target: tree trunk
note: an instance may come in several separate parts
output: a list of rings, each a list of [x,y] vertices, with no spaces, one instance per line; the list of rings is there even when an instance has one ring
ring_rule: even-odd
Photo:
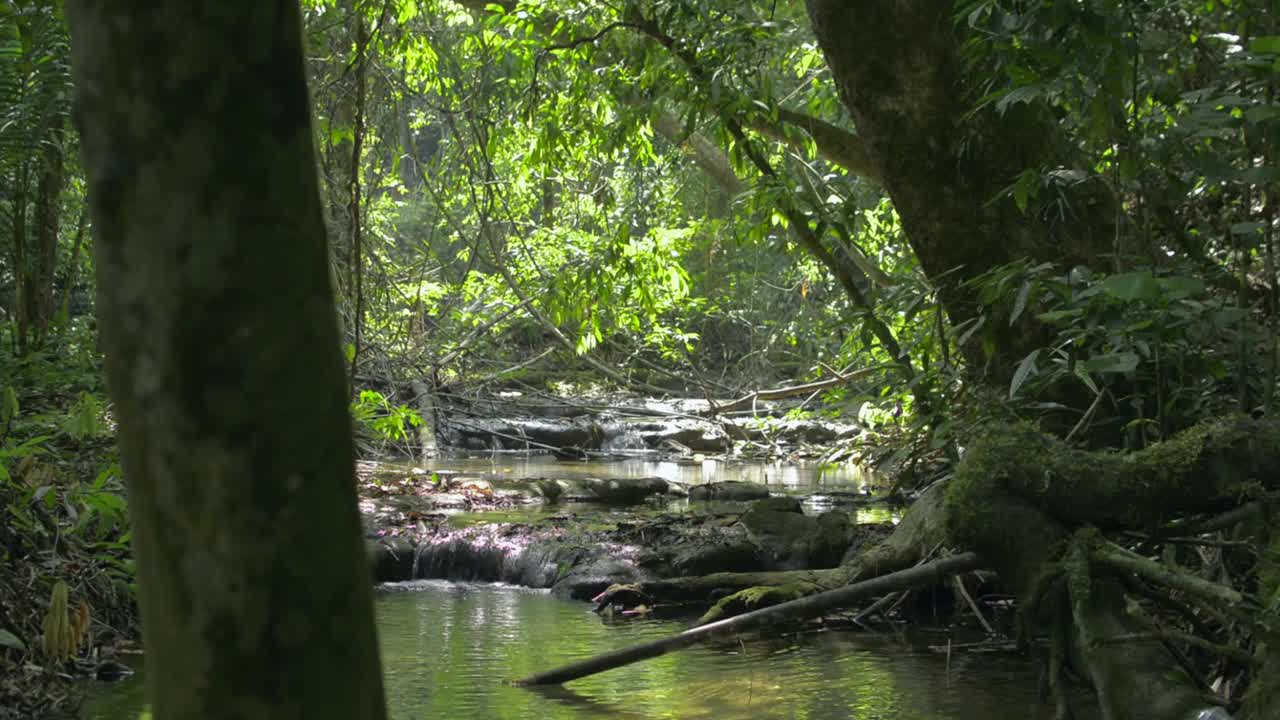
[[[302,54],[299,6],[292,0],[208,2],[68,2],[83,151],[94,227],[102,337],[134,527],[147,667],[147,689],[157,719],[380,719],[385,716],[367,566],[356,507],[351,431],[327,259]]]
[[[60,308],[58,312],[59,322],[65,326],[70,320],[72,294],[78,280],[79,274],[80,259],[88,223],[88,208],[86,203],[82,208],[77,223],[77,228],[69,258],[68,270],[63,282],[63,294]]]
[[[989,106],[976,112],[960,49],[963,38],[952,15],[953,4],[926,0],[877,1],[807,0],[813,28],[868,155],[900,215],[907,237],[929,279],[938,285],[942,302],[953,324],[974,319],[980,310],[976,290],[963,282],[1018,258],[1094,267],[1114,248],[1113,198],[1095,182],[1068,188],[1068,206],[1029,204],[1025,213],[1004,192],[1022,172],[1073,166],[1072,156],[1049,110],[1038,104],[1014,104],[1002,115]],[[996,353],[988,359],[979,342],[965,349],[972,368],[987,368],[996,384],[1006,384],[1016,361],[1043,341],[1029,317],[1021,324],[990,323],[986,329]]]
[[[15,284],[14,307],[17,356],[23,357],[27,355],[29,348],[28,282],[29,278],[27,252],[27,211],[29,187],[29,164],[23,161],[15,172],[15,178],[11,201],[13,207],[12,216],[13,247],[12,252]]]
[[[42,346],[54,309],[54,282],[56,270],[61,210],[61,194],[65,184],[64,147],[66,119],[59,101],[53,109],[41,155],[42,159],[37,187],[35,218],[36,261],[31,274],[32,284],[27,290],[30,327],[36,348]]]

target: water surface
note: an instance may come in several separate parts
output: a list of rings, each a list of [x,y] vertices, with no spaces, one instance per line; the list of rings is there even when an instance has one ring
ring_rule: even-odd
[[[682,629],[683,625],[670,619],[607,624],[590,612],[588,604],[558,600],[541,591],[495,585],[419,581],[381,587],[375,604],[391,718],[398,720],[431,718],[568,720],[572,718],[679,719],[936,720],[1051,719],[1051,709],[1038,701],[1038,681],[1030,660],[1003,656],[954,654],[950,660],[925,646],[947,643],[945,632],[916,637],[829,632],[770,639],[748,637],[690,649],[573,682],[562,688],[542,692],[508,685],[510,679]],[[145,710],[139,676],[119,685],[98,685],[81,716],[86,720],[132,720]]]
[[[767,484],[775,491],[808,494],[832,491],[859,492],[881,485],[883,479],[874,472],[850,463],[734,461],[708,457],[700,459],[665,459],[650,453],[621,459],[559,460],[549,455],[532,455],[524,453],[494,453],[481,455],[449,455],[423,460],[418,466],[430,471],[435,470],[484,476],[517,478],[540,477],[569,479],[577,477],[618,478],[656,477],[689,485],[733,480]]]

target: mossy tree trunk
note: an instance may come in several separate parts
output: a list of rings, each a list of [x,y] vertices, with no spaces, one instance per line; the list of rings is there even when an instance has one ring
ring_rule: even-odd
[[[947,490],[945,510],[951,543],[978,552],[1019,596],[1021,611],[1030,621],[1068,622],[1065,653],[1077,672],[1091,681],[1108,720],[1154,720],[1223,717],[1160,639],[1153,636],[1130,609],[1126,586],[1135,578],[1130,568],[1146,562],[1134,554],[1124,567],[1105,560],[1111,552],[1096,529],[1158,532],[1172,520],[1234,507],[1250,495],[1265,497],[1276,490],[1275,468],[1280,466],[1280,424],[1229,418],[1200,425],[1148,449],[1127,455],[1073,450],[1027,426],[993,428],[967,452]],[[1275,610],[1263,610],[1256,624],[1258,656],[1253,667],[1249,719],[1278,717],[1276,653],[1266,650],[1280,643]],[[1238,617],[1255,612],[1258,602],[1237,591],[1173,570],[1167,573],[1177,590],[1211,592],[1214,609]],[[1252,573],[1261,580],[1261,597],[1275,592],[1274,559],[1262,552]],[[1259,547],[1266,547],[1272,531],[1264,527],[1253,532]]]
[[[67,4],[83,151],[94,227],[102,338],[133,517],[150,700],[156,718],[266,720],[381,719],[385,716],[368,573],[356,507],[350,422],[327,259],[302,54],[299,5],[293,0],[234,0],[212,3],[77,0]]]
[[[898,211],[908,239],[929,279],[938,285],[942,303],[953,324],[975,319],[979,307],[976,290],[962,283],[1017,258],[1065,265],[1094,265],[1114,248],[1114,204],[1104,187],[1086,183],[1069,190],[1071,203],[1065,211],[1053,204],[1020,211],[1013,199],[1001,195],[1023,172],[1074,166],[1071,151],[1047,107],[1035,104],[1015,104],[1002,114],[989,108],[975,112],[974,83],[965,74],[960,50],[964,37],[953,17],[953,3],[930,0],[857,0],[807,0],[814,32],[823,50],[842,99],[854,119],[859,139]],[[988,359],[979,341],[964,349],[973,369],[986,368],[997,384],[1007,384],[1015,363],[1044,338],[1029,317],[1021,324],[987,323],[995,353]]]

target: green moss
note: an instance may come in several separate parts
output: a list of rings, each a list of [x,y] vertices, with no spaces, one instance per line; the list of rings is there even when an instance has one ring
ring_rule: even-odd
[[[734,616],[742,613],[791,601],[819,592],[822,588],[810,582],[796,582],[777,586],[758,586],[745,589],[721,599],[698,620],[699,625]]]

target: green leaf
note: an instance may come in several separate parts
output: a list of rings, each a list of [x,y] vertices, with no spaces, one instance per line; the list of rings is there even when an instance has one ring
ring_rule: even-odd
[[[1100,391],[1097,385],[1090,375],[1077,365],[1075,372],[1075,374],[1090,390],[1096,394]]]
[[[1023,283],[1015,302],[1008,325],[1012,326],[1025,309],[1033,284],[1030,280]]]
[[[959,338],[956,342],[957,346],[960,347],[964,346],[974,333],[981,329],[985,323],[985,316],[983,316],[974,321],[970,321],[972,324]]]
[[[1280,54],[1280,35],[1259,36],[1250,41],[1248,50],[1252,53],[1263,54]]]
[[[1133,372],[1137,367],[1139,360],[1138,354],[1131,352],[1121,352],[1119,353],[1110,353],[1092,357],[1079,364],[1080,368],[1086,372],[1113,373],[1126,373]]]
[[[1246,169],[1242,171],[1238,174],[1238,179],[1246,183],[1255,184],[1269,184],[1275,182],[1280,182],[1280,168],[1274,167],[1260,166]]]
[[[1259,125],[1269,121],[1280,116],[1280,107],[1273,105],[1262,105],[1245,111],[1244,116],[1247,122],[1254,125]]]
[[[4,629],[0,628],[0,647],[6,647],[18,650],[26,650],[25,644],[14,634]]]
[[[1150,300],[1159,296],[1160,288],[1151,272],[1140,271],[1136,272],[1116,274],[1108,277],[1102,282],[1101,286],[1107,294],[1124,301],[1143,300]]]
[[[1037,349],[1028,354],[1019,364],[1015,372],[1011,381],[1009,393],[1009,399],[1014,399],[1019,389],[1028,379],[1036,374],[1037,370],[1035,362],[1041,350]]]
[[[1204,281],[1196,277],[1172,276],[1158,280],[1166,299],[1177,300],[1199,295],[1205,291]]]
[[[10,386],[6,386],[2,397],[0,397],[0,425],[7,425],[12,419],[16,417],[19,411],[19,403],[14,389]]]
[[[1040,321],[1051,324],[1057,323],[1064,320],[1070,320],[1085,315],[1086,310],[1082,309],[1072,309],[1068,310],[1060,310],[1041,313],[1036,316]]]

